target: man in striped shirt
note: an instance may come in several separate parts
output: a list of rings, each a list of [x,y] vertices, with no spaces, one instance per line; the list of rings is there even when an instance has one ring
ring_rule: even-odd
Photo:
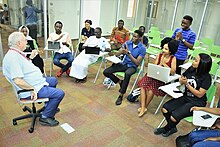
[[[187,15],[185,15],[181,23],[181,28],[177,28],[174,32],[172,36],[174,39],[179,41],[179,46],[177,51],[175,55],[177,61],[176,68],[176,72],[177,74],[181,74],[181,68],[179,66],[183,64],[186,59],[188,54],[187,52],[188,48],[191,49],[193,49],[194,43],[196,39],[196,34],[192,30],[190,27],[191,23],[192,25],[193,18],[191,16]]]

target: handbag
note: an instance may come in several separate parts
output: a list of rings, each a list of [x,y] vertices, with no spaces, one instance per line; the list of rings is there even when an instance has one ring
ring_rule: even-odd
[[[138,98],[140,94],[140,88],[136,88],[138,89],[133,90],[132,93],[129,94],[127,98],[128,101],[131,102],[138,102]]]

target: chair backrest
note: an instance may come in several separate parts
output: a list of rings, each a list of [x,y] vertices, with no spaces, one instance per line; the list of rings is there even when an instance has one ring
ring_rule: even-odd
[[[164,37],[171,37],[173,35],[174,31],[170,30],[166,30],[165,35],[164,33]]]
[[[198,54],[203,53],[210,55],[211,55],[211,52],[209,50],[203,49],[195,49],[192,54],[192,57],[196,57]]]
[[[150,31],[148,35],[150,38],[159,37],[160,37],[160,31],[153,30],[151,31]]]
[[[203,38],[201,39],[202,45],[202,46],[206,46],[210,47],[214,45],[214,40],[209,38]]]
[[[209,49],[212,54],[215,54],[215,56],[220,55],[220,46],[216,46],[214,45],[209,48]]]
[[[196,40],[194,44],[194,47],[199,47],[200,45],[200,41],[198,40]]]
[[[161,45],[159,44],[161,44],[161,40],[163,40],[159,37],[153,37],[152,42],[151,40],[151,44]]]
[[[151,26],[150,31],[159,31],[159,28],[155,26]]]
[[[216,89],[216,87],[213,83],[206,92],[207,98],[207,102],[210,103],[210,106],[208,107],[212,108],[214,104]]]

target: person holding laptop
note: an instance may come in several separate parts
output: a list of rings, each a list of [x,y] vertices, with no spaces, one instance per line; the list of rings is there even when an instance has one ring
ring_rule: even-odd
[[[26,38],[27,42],[26,49],[25,48],[24,52],[33,52],[33,54],[32,55],[28,54],[27,57],[32,60],[32,63],[40,69],[42,74],[44,73],[44,64],[43,59],[40,57],[37,44],[34,38],[33,40],[31,36],[29,36],[29,30],[26,26],[22,26],[18,28],[19,32],[23,33]]]
[[[70,69],[73,59],[74,61],[73,52],[72,54],[70,49],[71,45],[71,40],[69,35],[70,34],[66,32],[62,32],[63,23],[60,21],[56,21],[54,25],[55,32],[51,33],[49,36],[47,41],[60,42],[60,49],[55,51],[55,53],[53,61],[55,65],[61,68],[57,73],[56,76],[60,78],[65,71],[68,76],[70,73]],[[64,64],[59,61],[62,59],[66,59],[68,62],[65,64]]]
[[[111,51],[110,46],[110,45],[107,40],[103,37],[101,37],[102,31],[103,30],[99,27],[97,27],[94,32],[95,36],[90,36],[83,45],[82,47],[83,51],[78,55],[72,63],[71,69],[70,72],[70,76],[74,78],[76,83],[82,83],[86,82],[87,78],[88,70],[88,66],[93,63],[95,63],[98,59],[99,58],[97,55],[91,54],[86,54],[86,50],[89,49],[93,49],[97,50],[97,48],[102,51]],[[88,49],[85,49],[86,48]]]
[[[179,82],[184,85],[185,85],[185,92],[184,92],[182,97],[176,99],[174,98],[170,100],[163,105],[162,112],[164,116],[166,119],[167,123],[165,127],[155,129],[154,134],[157,135],[162,134],[162,136],[167,137],[172,134],[177,132],[176,124],[177,125],[183,118],[194,115],[192,111],[190,111],[192,107],[196,106],[199,107],[205,107],[207,99],[206,92],[209,88],[211,84],[212,79],[210,74],[209,73],[210,70],[212,65],[212,60],[210,56],[206,54],[202,53],[200,53],[194,60],[191,67],[186,70],[179,79]]]
[[[165,85],[165,83],[156,79],[149,77],[148,78],[147,73],[138,83],[139,88],[140,86],[140,103],[141,107],[137,109],[139,113],[138,116],[141,117],[147,112],[147,108],[149,104],[153,98],[154,95],[160,96],[164,96],[165,94],[164,92],[158,89],[161,86]],[[161,41],[161,43],[162,53],[156,56],[155,64],[162,66],[171,68],[170,73],[172,75],[174,75],[176,70],[176,59],[174,56],[178,48],[178,42],[169,37],[165,38]]]
[[[123,99],[123,95],[125,94],[131,77],[137,70],[137,68],[141,62],[144,58],[146,53],[146,49],[144,45],[140,42],[140,37],[141,39],[142,34],[139,30],[135,30],[133,35],[132,40],[126,41],[119,50],[116,54],[118,56],[123,54],[125,56],[122,62],[123,63],[113,64],[112,65],[112,66],[104,70],[103,73],[106,77],[110,78],[114,83],[119,83],[120,85],[120,89],[119,91],[120,93],[115,103],[117,105],[121,105]],[[113,74],[116,72],[125,72],[125,75],[123,80],[119,79],[118,77]]]

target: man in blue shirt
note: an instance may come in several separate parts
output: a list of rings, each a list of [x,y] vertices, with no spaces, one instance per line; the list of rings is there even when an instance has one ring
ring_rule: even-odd
[[[33,6],[33,4],[32,0],[27,0],[26,2],[27,6],[24,7],[23,10],[25,18],[25,23],[29,30],[30,30],[29,34],[32,38],[36,40],[37,43],[37,13],[40,13],[44,11],[40,10]]]
[[[187,15],[185,16],[184,16],[181,24],[181,28],[177,28],[174,32],[172,36],[172,38],[179,41],[179,46],[177,51],[175,55],[177,61],[176,68],[176,72],[177,74],[181,74],[181,68],[178,66],[182,65],[187,58],[188,54],[187,52],[188,48],[191,49],[193,49],[194,43],[196,39],[196,33],[191,30],[190,25],[192,24],[193,18],[191,16]]]
[[[133,35],[132,40],[130,40],[126,42],[122,46],[122,48],[115,54],[118,56],[122,54],[126,56],[124,58],[122,62],[123,63],[114,64],[110,67],[104,70],[103,74],[107,77],[111,79],[114,83],[119,83],[120,85],[120,91],[119,89],[120,94],[118,97],[118,98],[115,103],[116,105],[120,105],[122,102],[123,96],[127,89],[128,83],[129,85],[130,78],[136,71],[143,58],[144,58],[146,53],[146,49],[142,43],[140,41],[142,34],[139,30],[136,30]],[[124,80],[121,80],[113,74],[116,72],[125,72],[125,75]]]

